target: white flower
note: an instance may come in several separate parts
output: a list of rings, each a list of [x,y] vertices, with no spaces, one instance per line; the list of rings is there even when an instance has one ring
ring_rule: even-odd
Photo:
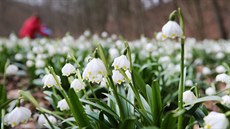
[[[86,79],[87,79],[92,82],[100,83],[102,81],[103,77],[103,76],[107,74],[106,68],[103,63],[101,59],[97,58],[95,58],[91,60],[86,66],[83,72],[83,78]]]
[[[162,28],[163,38],[169,37],[168,38],[182,37],[182,30],[180,26],[179,26],[177,22],[173,21],[168,21]]]
[[[194,95],[194,93],[189,90],[188,90],[184,92],[183,95],[183,102],[185,103],[189,103],[198,98]]]
[[[162,32],[158,32],[156,35],[156,39],[159,40],[164,40]]]
[[[228,95],[226,95],[222,97],[222,101],[223,99],[222,103],[228,105],[230,105],[230,96]]]
[[[23,55],[19,53],[18,52],[15,56],[15,58],[17,61],[21,61],[23,59]]]
[[[224,73],[220,74],[217,75],[215,80],[218,82],[218,81],[226,83],[227,85],[230,84],[230,76]]]
[[[118,71],[114,70],[111,72],[113,73],[112,78],[115,84],[116,83],[121,84],[121,83],[125,81],[125,80],[124,76]]]
[[[218,113],[213,111],[209,113],[208,116],[204,117],[205,124],[204,129],[227,129],[229,123],[227,118],[226,117],[223,113]]]
[[[152,52],[154,49],[154,45],[152,43],[148,43],[145,47],[145,48],[148,52]]]
[[[113,47],[109,49],[109,54],[112,59],[113,59],[119,56],[119,52],[115,47],[114,49]]]
[[[193,86],[193,81],[191,80],[186,80],[185,85],[186,86]]]
[[[9,65],[6,69],[5,73],[6,71],[6,75],[15,75],[18,71],[18,67],[15,65]]]
[[[82,84],[81,83],[79,79],[74,79],[73,82],[72,82],[70,87],[74,89],[75,91],[79,91],[83,89],[84,89],[84,85]]]
[[[42,80],[42,81],[44,84],[44,88],[47,86],[49,88],[53,86],[57,85],[57,83],[52,74],[47,74],[49,75],[45,75]],[[61,84],[61,80],[59,76],[57,74],[56,76],[59,82],[59,84]]]
[[[60,108],[61,111],[65,110],[69,110],[69,107],[65,99],[63,99],[59,101],[57,107]]]
[[[92,34],[91,33],[89,30],[85,30],[83,34],[84,34],[84,36],[88,37]]]
[[[216,92],[214,88],[210,87],[205,90],[205,94],[209,96],[216,94],[214,93]]]
[[[24,107],[17,107],[9,113],[5,115],[7,116],[4,117],[4,122],[12,126],[13,127],[21,123],[25,123],[30,119],[31,115],[31,111],[28,109]]]
[[[26,63],[27,68],[28,67],[32,67],[34,64],[35,63],[31,60],[27,60]]]
[[[202,71],[203,75],[207,75],[211,74],[211,70],[207,67],[203,67]]]
[[[104,31],[104,32],[101,33],[102,38],[106,38],[108,35],[108,33]]]
[[[218,73],[224,73],[226,70],[224,66],[220,65],[216,67],[215,71]]]
[[[45,67],[45,61],[40,59],[36,60],[35,64],[36,68],[41,68]]]
[[[44,125],[47,127],[49,127],[49,123],[48,122],[43,114],[40,114],[38,120],[38,124],[40,127]],[[47,117],[52,124],[56,124],[57,122],[56,118],[52,116],[46,114]]]
[[[225,53],[219,52],[216,54],[216,58],[219,59],[223,59],[225,55],[223,54]]]
[[[67,64],[66,63],[62,69],[62,72],[63,76],[70,76],[68,75],[72,74],[76,72],[76,69],[72,64],[68,63]]]
[[[114,65],[115,70],[122,68],[125,70],[129,69],[130,67],[130,63],[126,56],[124,55],[122,55],[114,59],[114,61],[112,65],[113,67]]]

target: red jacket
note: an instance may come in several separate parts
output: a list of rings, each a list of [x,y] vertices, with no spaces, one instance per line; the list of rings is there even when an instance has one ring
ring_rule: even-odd
[[[41,24],[39,18],[35,16],[32,16],[28,18],[23,24],[23,25],[20,30],[19,35],[20,38],[28,37],[34,39],[32,38],[36,38],[36,34],[41,34],[43,36],[47,36],[46,34],[41,31]]]

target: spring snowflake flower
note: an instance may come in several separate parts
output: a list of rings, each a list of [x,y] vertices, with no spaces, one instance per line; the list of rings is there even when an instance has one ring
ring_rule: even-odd
[[[115,47],[114,49],[113,47],[109,49],[109,54],[112,59],[113,59],[119,56],[119,52]]]
[[[47,74],[49,75],[45,75],[42,80],[42,81],[44,84],[44,88],[47,86],[49,88],[53,86],[56,86],[57,84],[56,80],[55,79],[52,74]],[[56,75],[59,82],[59,84],[61,84],[61,80],[59,76],[57,75]]]
[[[83,78],[89,80],[89,81],[95,83],[93,82],[100,83],[102,81],[103,77],[103,76],[107,74],[106,68],[103,63],[101,59],[97,58],[95,58],[91,60],[86,66],[83,72]]]
[[[204,118],[205,124],[204,129],[227,129],[227,128],[229,124],[229,122],[225,115],[222,113],[218,113],[213,111],[211,112],[205,117]]]
[[[66,63],[62,69],[62,72],[63,76],[70,76],[68,75],[72,74],[76,72],[76,69],[72,64],[68,63],[67,64]]]
[[[218,82],[218,81],[226,83],[228,86],[230,83],[230,76],[224,73],[220,74],[217,75],[215,80]]]
[[[129,70],[125,70],[127,71],[125,72],[129,80],[132,80],[132,78],[131,74]]]
[[[211,70],[207,67],[203,67],[202,72],[203,75],[207,75],[211,74]]]
[[[179,26],[177,22],[173,21],[168,21],[162,28],[163,38],[171,38],[182,37],[182,30],[180,26]]]
[[[57,107],[60,108],[61,111],[65,110],[69,110],[69,107],[65,99],[63,99],[59,101]]]
[[[70,87],[74,89],[75,91],[79,91],[83,89],[84,89],[84,85],[82,84],[81,83],[79,79],[74,79],[73,82],[72,82]]]
[[[18,71],[18,67],[15,65],[9,65],[6,69],[5,73],[6,71],[6,75],[15,75]]]
[[[114,59],[114,61],[112,65],[113,67],[114,65],[115,70],[123,68],[125,70],[129,69],[130,67],[130,63],[126,56],[124,55],[122,55]]]
[[[4,118],[4,122],[12,126],[13,127],[14,127],[19,124],[21,123],[25,123],[30,119],[31,115],[31,111],[28,109],[24,107],[17,107],[10,112],[11,113],[6,114]]]
[[[162,32],[158,32],[156,35],[156,39],[162,41],[160,40],[164,40]]]
[[[120,84],[125,81],[125,80],[124,76],[118,71],[114,70],[111,72],[113,73],[112,78],[114,82],[114,83],[119,84]]]
[[[148,43],[145,47],[145,48],[148,52],[152,52],[154,49],[154,45],[152,43]]]
[[[224,66],[220,65],[216,67],[215,71],[220,74],[221,73],[227,72],[226,71],[226,70]]]
[[[198,98],[194,95],[194,93],[189,90],[187,92],[186,90],[183,94],[183,102],[185,103],[189,103]]]
[[[23,59],[23,55],[19,53],[18,52],[15,56],[15,58],[17,61],[21,61]]]
[[[185,86],[193,86],[193,81],[191,80],[186,80],[185,82]]]
[[[44,125],[47,127],[49,127],[49,123],[48,122],[43,114],[40,114],[38,120],[38,124],[40,127]],[[52,124],[56,124],[57,122],[56,118],[50,115],[48,115],[46,114],[47,117]]]
[[[45,66],[45,61],[41,59],[37,59],[39,60],[36,60],[35,64],[36,68],[44,68]]]
[[[210,87],[205,90],[205,94],[209,96],[214,95],[216,92],[214,88]]]
[[[222,103],[227,105],[230,106],[230,96],[228,95],[226,95],[222,97]]]
[[[26,63],[27,68],[28,67],[32,67],[34,64],[35,63],[31,60],[27,60]]]

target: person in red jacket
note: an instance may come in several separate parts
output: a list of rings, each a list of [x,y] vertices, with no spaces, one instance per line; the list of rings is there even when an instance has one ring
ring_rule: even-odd
[[[42,27],[39,16],[38,15],[34,15],[32,16],[27,19],[26,19],[21,28],[19,33],[19,37],[21,38],[28,37],[32,39],[36,38],[36,35],[47,36],[48,36],[47,34],[42,31]]]

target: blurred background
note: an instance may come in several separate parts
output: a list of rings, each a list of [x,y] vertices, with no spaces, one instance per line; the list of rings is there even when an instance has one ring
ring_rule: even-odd
[[[106,31],[110,34],[120,34],[130,40],[137,39],[143,34],[149,37],[153,37],[155,32],[161,31],[161,27],[167,22],[168,14],[176,8],[181,7],[184,13],[186,25],[186,35],[194,37],[198,39],[202,39],[206,38],[211,39],[219,39],[221,38],[226,39],[230,38],[230,0],[0,0],[0,37],[8,37],[11,32],[18,34],[18,32],[25,19],[29,17],[34,13],[39,13],[41,17],[42,23],[46,24],[53,31],[52,37],[56,38],[64,36],[68,32],[75,37],[76,37],[83,33],[85,30],[89,30],[93,33],[99,34],[104,31]]]

